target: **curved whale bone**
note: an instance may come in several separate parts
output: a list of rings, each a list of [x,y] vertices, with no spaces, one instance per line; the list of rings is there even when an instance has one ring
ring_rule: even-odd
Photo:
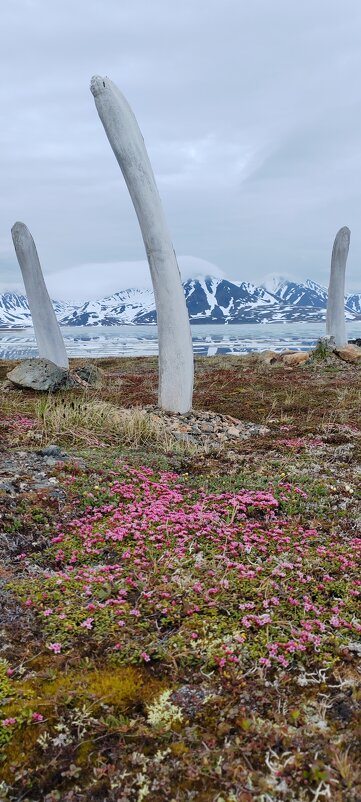
[[[334,338],[336,346],[344,346],[347,342],[345,319],[345,275],[346,265],[350,242],[350,229],[345,226],[340,229],[335,238],[332,253],[330,279],[328,293],[328,297],[326,323],[326,335]]]
[[[159,353],[159,383],[158,402],[160,407],[167,411],[185,413],[191,409],[194,376],[192,342],[188,314],[178,266],[152,168],[137,121],[126,99],[110,79],[94,76],[91,81],[91,89],[98,113],[127,185],[138,219],[148,260],[154,291],[157,314]]]
[[[47,290],[37,252],[33,237],[25,224],[21,222],[16,222],[11,230],[12,237],[17,257],[22,274],[31,314],[40,357],[47,359],[60,367],[68,369],[69,365],[62,334]]]

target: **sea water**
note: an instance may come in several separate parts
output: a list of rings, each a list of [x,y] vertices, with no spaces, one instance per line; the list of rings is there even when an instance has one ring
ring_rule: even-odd
[[[195,355],[209,356],[220,354],[238,354],[266,350],[281,351],[287,349],[306,351],[315,346],[319,337],[325,335],[325,323],[305,323],[259,324],[212,324],[191,325],[193,348]],[[86,357],[91,358],[109,356],[151,356],[158,355],[157,327],[153,325],[124,325],[111,327],[61,327],[67,352],[70,357]],[[38,356],[33,328],[0,330],[0,359],[17,359]],[[347,324],[348,339],[361,338],[361,321],[354,321]]]

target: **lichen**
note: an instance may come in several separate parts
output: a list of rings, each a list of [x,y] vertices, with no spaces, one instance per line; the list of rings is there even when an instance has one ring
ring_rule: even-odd
[[[147,719],[151,726],[157,729],[161,728],[166,730],[171,728],[174,723],[183,721],[183,714],[180,708],[173,704],[170,700],[170,698],[172,691],[168,689],[161,692],[161,694],[147,707]]]

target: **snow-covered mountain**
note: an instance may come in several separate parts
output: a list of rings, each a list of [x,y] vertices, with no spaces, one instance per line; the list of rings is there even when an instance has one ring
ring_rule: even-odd
[[[13,327],[18,326],[32,326],[31,316],[26,296],[11,292],[7,292],[0,296],[0,325],[3,326]]]
[[[183,285],[190,317],[193,323],[210,322],[244,322],[250,314],[255,320],[266,307],[269,312],[270,307],[278,304],[277,299],[269,292],[248,282],[232,282],[225,279],[206,277],[207,278],[189,280]]]
[[[275,292],[276,297],[287,303],[307,307],[326,308],[327,304],[327,290],[319,284],[307,279],[304,283],[299,283],[289,280],[285,280],[279,284]]]
[[[285,279],[279,281],[274,294],[283,301],[295,305],[307,308],[307,319],[309,319],[310,309],[322,310],[322,317],[326,314],[328,293],[327,289],[315,281],[308,279],[303,283],[299,283]],[[361,315],[361,293],[345,296],[345,313],[346,319],[352,320]]]
[[[356,313],[356,314],[361,316],[361,293],[356,293],[347,296],[346,301],[347,308]]]
[[[325,319],[327,303],[327,289],[313,281],[298,282],[273,274],[260,287],[248,282],[239,282],[213,277],[190,279],[183,284],[190,319],[193,324],[212,323],[239,323],[321,321]],[[60,325],[71,326],[113,326],[125,324],[156,324],[156,315],[153,291],[149,289],[128,289],[99,300],[75,304],[70,302],[52,301]],[[31,317],[26,296],[9,292],[0,296],[0,327],[10,328],[31,326]],[[345,299],[345,314],[348,319],[361,319],[361,294],[354,293]]]
[[[6,292],[0,296],[0,328],[14,328],[32,326],[32,320],[27,298],[25,295],[12,292]],[[61,321],[64,316],[74,309],[74,305],[67,302],[53,300],[52,302],[57,318]]]
[[[279,275],[281,274],[274,273],[270,273],[265,276],[261,282],[261,286],[269,292],[273,294],[276,294],[280,287],[289,280],[292,281],[291,277],[283,276]]]
[[[98,325],[106,326],[113,325],[132,324],[146,321],[138,320],[138,318],[153,312],[155,307],[153,291],[149,289],[131,289],[121,291],[98,301],[88,301],[72,309],[69,309],[68,313],[58,318],[63,325],[75,326]]]

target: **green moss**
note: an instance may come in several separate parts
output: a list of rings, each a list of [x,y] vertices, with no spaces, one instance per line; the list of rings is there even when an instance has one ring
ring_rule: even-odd
[[[89,764],[89,760],[91,755],[94,750],[94,744],[92,738],[80,744],[77,748],[76,757],[76,764],[81,767],[85,767]]]
[[[38,675],[15,683],[11,693],[16,694],[16,699],[4,706],[3,711],[6,716],[17,716],[23,707],[24,703],[45,711],[48,716],[60,706],[68,706],[72,707],[90,701],[96,706],[103,703],[117,710],[125,710],[133,704],[146,703],[164,685],[161,681],[148,677],[144,671],[131,666],[129,667],[107,665],[80,670],[58,671],[51,678]]]
[[[14,691],[13,690],[13,684],[9,678],[7,673],[9,669],[9,665],[6,660],[0,659],[0,704],[3,704],[4,699],[12,696]]]
[[[90,665],[84,670],[74,669],[56,672],[54,676],[49,676],[49,665],[44,677],[44,672],[13,683],[12,693],[17,696],[2,707],[2,719],[15,719],[15,723],[9,726],[0,726],[0,781],[11,782],[12,776],[10,765],[32,765],[41,750],[38,739],[45,735],[47,745],[52,743],[59,732],[57,728],[58,723],[64,721],[70,733],[74,725],[79,732],[79,721],[84,719],[89,730],[89,737],[84,744],[81,744],[77,753],[77,764],[82,765],[86,763],[92,747],[92,733],[97,734],[105,729],[111,731],[116,730],[126,722],[123,714],[129,710],[141,708],[151,702],[164,688],[164,682],[147,676],[146,672],[132,667],[96,666]],[[39,723],[33,720],[33,712],[41,713],[43,721]]]
[[[13,783],[14,779],[14,775],[13,766],[27,766],[31,763],[35,752],[38,751],[37,740],[39,736],[39,730],[36,726],[28,727],[21,726],[14,729],[8,733],[10,736],[6,742],[1,743],[0,762],[0,780],[7,783]]]

